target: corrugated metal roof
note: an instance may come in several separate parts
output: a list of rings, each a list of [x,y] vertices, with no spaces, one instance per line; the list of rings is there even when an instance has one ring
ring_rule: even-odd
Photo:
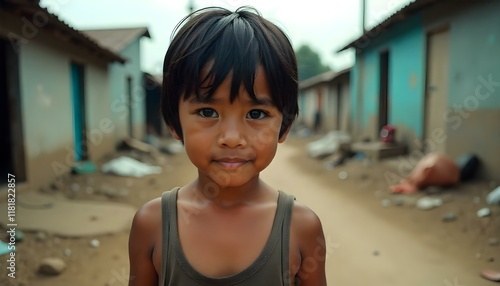
[[[103,46],[117,53],[119,53],[129,44],[136,39],[142,37],[146,37],[151,38],[147,27],[135,27],[133,28],[102,29],[82,30],[83,33],[99,42]]]
[[[63,38],[67,37],[71,39],[76,43],[87,47],[97,52],[109,60],[124,63],[126,60],[122,57],[114,52],[98,44],[98,43],[66,23],[56,15],[49,12],[47,9],[40,6],[39,5],[37,0],[2,0],[0,8],[25,16],[29,16],[31,18],[37,13],[42,13],[47,16],[48,20],[46,27],[53,27]]]
[[[316,85],[333,81],[342,75],[350,73],[351,68],[346,68],[346,69],[336,72],[338,71],[329,71],[318,75],[307,79],[300,82],[299,85],[299,90],[301,90],[309,88]]]
[[[407,19],[407,18],[424,9],[439,2],[443,2],[447,0],[415,0],[405,6],[371,29],[367,31],[361,36],[352,42],[337,51],[340,52],[353,47],[357,49],[361,49],[365,48],[369,44],[369,40],[377,37],[384,33],[383,31],[392,26]]]

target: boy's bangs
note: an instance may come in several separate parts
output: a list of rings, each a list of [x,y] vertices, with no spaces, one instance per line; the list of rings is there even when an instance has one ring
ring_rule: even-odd
[[[203,101],[211,98],[217,89],[228,76],[231,76],[230,97],[230,102],[233,102],[237,96],[242,86],[248,93],[251,98],[257,100],[253,88],[255,79],[256,71],[260,62],[259,45],[255,38],[253,29],[245,19],[239,18],[237,14],[232,14],[221,19],[204,35],[198,50],[189,56],[189,60],[197,63],[197,69],[193,69],[190,74],[191,80],[187,81],[192,86],[185,86],[184,98],[194,96],[198,99]],[[199,83],[193,87],[192,83]]]

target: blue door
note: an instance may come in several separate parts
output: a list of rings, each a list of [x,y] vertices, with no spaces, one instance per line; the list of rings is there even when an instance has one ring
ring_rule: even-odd
[[[75,63],[71,63],[71,80],[73,112],[74,132],[74,151],[75,161],[81,161],[87,159],[87,149],[85,121],[85,113],[84,90],[84,79],[83,66]]]

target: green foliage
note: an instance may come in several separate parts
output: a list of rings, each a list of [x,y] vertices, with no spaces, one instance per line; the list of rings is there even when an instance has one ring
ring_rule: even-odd
[[[332,70],[328,65],[324,65],[321,60],[319,54],[306,44],[302,44],[295,52],[298,64],[298,72],[299,80],[301,81],[306,79],[317,75]]]

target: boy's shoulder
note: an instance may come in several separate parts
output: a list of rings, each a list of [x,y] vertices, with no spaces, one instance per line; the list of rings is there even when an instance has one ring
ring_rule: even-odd
[[[133,220],[133,225],[139,228],[143,231],[148,232],[155,231],[161,222],[161,197],[158,197],[149,201],[139,208],[136,213]]]
[[[320,220],[317,214],[304,204],[297,201],[294,201],[293,211],[292,216],[292,229],[295,229],[292,234],[300,237],[307,238],[312,236],[314,237],[322,235],[322,225]]]

